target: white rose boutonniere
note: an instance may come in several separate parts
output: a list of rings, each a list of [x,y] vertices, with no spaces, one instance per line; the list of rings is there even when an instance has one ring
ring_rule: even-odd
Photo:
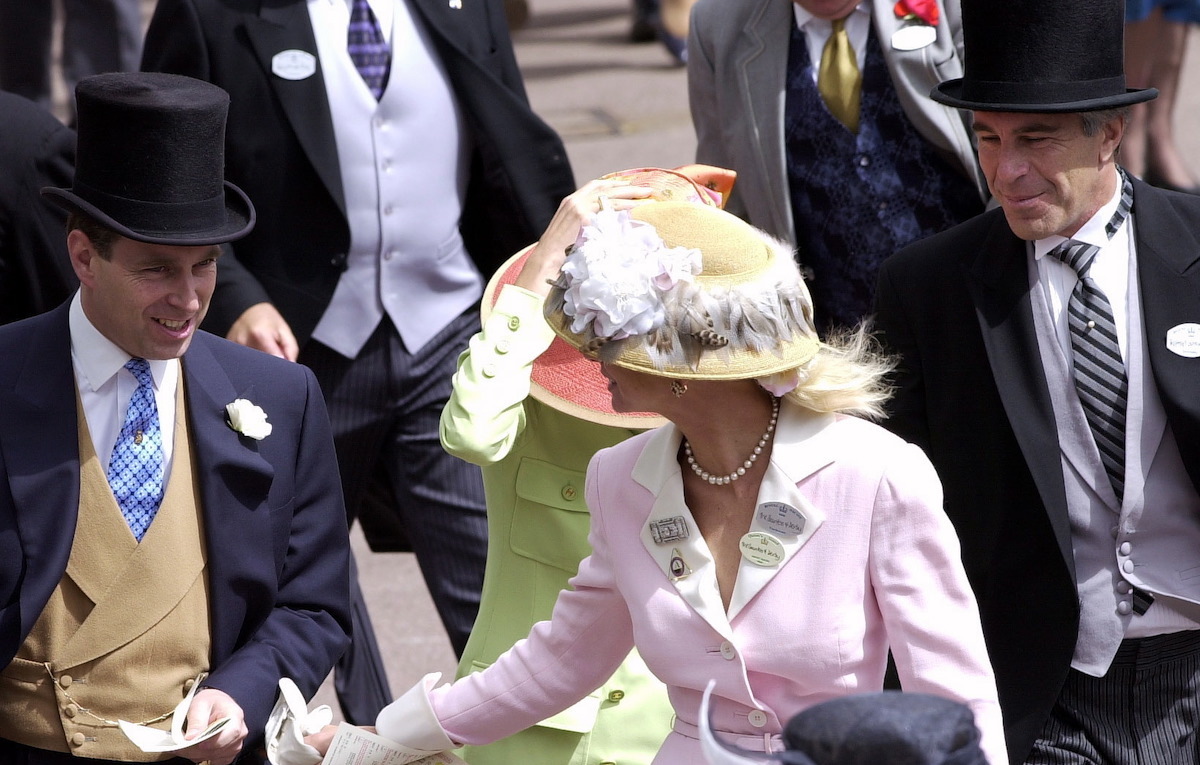
[[[267,420],[267,416],[263,409],[246,399],[239,398],[226,405],[227,420],[230,427],[242,435],[257,440],[262,440],[271,433],[273,427]]]

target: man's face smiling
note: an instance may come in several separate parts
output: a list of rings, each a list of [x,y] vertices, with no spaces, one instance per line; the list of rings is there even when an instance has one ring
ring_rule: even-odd
[[[1003,209],[1010,227],[1017,236],[1026,240],[1037,240],[1052,235],[1071,236],[1111,198],[1116,188],[1115,153],[1123,134],[1124,120],[1119,118],[1107,122],[1092,136],[1085,135],[1081,116],[1077,113],[1047,114],[988,112],[975,112],[974,129],[979,145],[979,159],[991,192]]]
[[[184,353],[207,310],[215,286],[216,260],[220,253],[219,246],[167,246],[140,242],[116,236],[107,259],[101,257],[86,234],[76,229],[68,235],[68,248],[81,285],[82,306],[87,317],[102,334],[132,356],[153,359],[177,358]]]

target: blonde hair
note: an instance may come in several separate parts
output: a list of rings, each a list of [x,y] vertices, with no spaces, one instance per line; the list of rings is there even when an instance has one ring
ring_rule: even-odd
[[[896,366],[896,359],[883,353],[878,343],[870,331],[870,320],[862,322],[856,329],[838,332],[825,339],[814,358],[799,369],[800,384],[783,397],[787,400],[816,412],[846,414],[874,420],[883,419],[885,415],[883,406],[891,396],[892,388],[886,377]]]

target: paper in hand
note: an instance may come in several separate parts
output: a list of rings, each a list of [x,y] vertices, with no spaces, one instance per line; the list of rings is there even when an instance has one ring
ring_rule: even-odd
[[[410,749],[390,740],[360,728],[342,722],[321,764],[324,765],[468,765],[461,758],[449,753],[430,754]]]
[[[215,735],[231,721],[231,717],[223,717],[213,722],[197,737],[186,740],[183,729],[192,700],[205,675],[201,675],[195,681],[189,691],[173,711],[171,729],[167,731],[122,720],[118,720],[118,726],[127,738],[143,752],[154,753],[176,751],[193,746]]]

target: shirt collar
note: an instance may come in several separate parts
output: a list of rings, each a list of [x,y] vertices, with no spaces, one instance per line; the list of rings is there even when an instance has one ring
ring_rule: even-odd
[[[803,30],[807,24],[814,21],[827,27],[831,27],[831,22],[823,19],[818,19],[810,12],[797,3],[793,2],[792,4],[797,27]],[[864,3],[858,3],[850,14],[859,13],[870,16],[870,10],[868,5]]]
[[[82,376],[81,383],[85,383],[91,390],[96,391],[107,385],[132,357],[100,332],[89,319],[82,308],[80,292],[78,290],[72,300],[69,311],[69,325],[72,353],[77,369]],[[148,360],[156,389],[161,387],[168,367],[177,360]]]
[[[1107,203],[1098,210],[1073,236],[1069,237],[1070,240],[1091,244],[1103,249],[1110,241],[1106,231],[1106,227],[1114,214],[1121,199],[1123,180],[1118,173],[1118,180],[1114,194]],[[1034,257],[1039,260],[1060,244],[1068,239],[1057,234],[1034,241]],[[1122,226],[1126,225],[1129,220],[1128,216]]]

